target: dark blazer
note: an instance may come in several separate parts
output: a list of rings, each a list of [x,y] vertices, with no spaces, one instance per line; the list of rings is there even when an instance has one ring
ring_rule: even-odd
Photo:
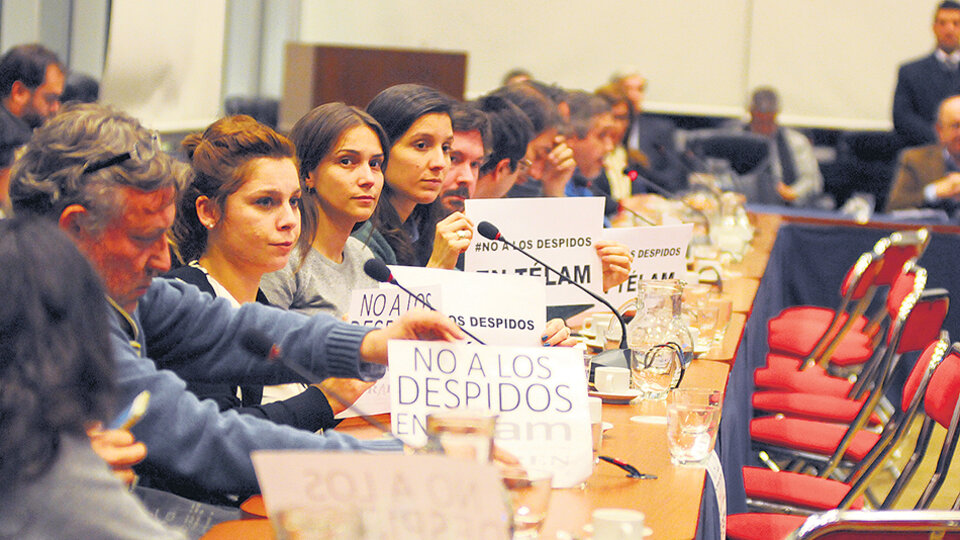
[[[893,119],[895,131],[900,135],[904,146],[915,146],[938,143],[934,127],[938,105],[943,99],[952,95],[960,94],[960,72],[948,68],[937,59],[933,53],[925,57],[902,65],[899,70],[893,105]]]
[[[624,142],[628,149],[640,150],[646,157],[649,162],[645,172],[647,178],[669,191],[674,192],[681,191],[687,187],[686,171],[681,161],[680,156],[676,149],[675,136],[676,127],[669,119],[657,117],[645,114],[641,114],[636,117],[627,131]],[[639,130],[639,145],[633,145],[633,139],[632,132]]]

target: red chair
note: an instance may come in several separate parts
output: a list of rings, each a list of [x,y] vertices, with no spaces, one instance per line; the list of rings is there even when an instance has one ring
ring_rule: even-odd
[[[841,379],[833,378],[821,373],[817,377],[822,381],[844,381],[849,397],[840,397],[811,392],[787,391],[756,391],[752,397],[752,404],[755,411],[768,414],[783,414],[788,416],[848,424],[854,421],[865,402],[864,393],[875,385],[879,374],[875,368],[882,358],[869,365],[855,385]],[[900,334],[895,354],[901,355],[907,352],[920,351],[935,335],[936,329],[941,328],[949,307],[949,297],[944,289],[927,290],[923,295],[923,300],[914,305],[905,321],[896,332]],[[881,424],[882,418],[873,412],[868,419],[871,424]],[[883,355],[888,350],[879,349],[876,354]],[[808,370],[800,373],[819,373]]]
[[[878,446],[847,476],[846,483],[824,478],[806,477],[797,473],[777,472],[753,468],[744,468],[744,481],[753,507],[804,513],[813,510],[822,510],[830,504],[841,510],[859,507],[867,484],[897,443],[902,439],[912,424],[908,417],[917,412],[922,404],[926,413],[923,426],[909,463],[881,506],[884,510],[891,507],[916,470],[915,466],[927,451],[929,440],[929,426],[936,422],[947,427],[948,433],[940,453],[940,463],[949,464],[955,449],[960,421],[960,346],[953,344],[948,355],[945,337],[927,347],[905,385],[903,409],[904,416],[896,421],[900,424],[892,430],[885,429],[885,434],[891,431],[889,441]],[[748,513],[728,516],[728,538],[782,538],[805,522],[804,516],[772,513]],[[917,508],[926,508],[940,487],[946,470],[938,468],[917,504]],[[770,502],[757,503],[751,496],[764,495]]]
[[[915,231],[896,232],[876,243],[872,251],[864,254],[872,256],[872,260],[867,263],[862,255],[847,274],[841,286],[841,305],[836,309],[814,306],[794,306],[786,308],[768,322],[768,344],[770,351],[806,359],[815,358],[823,353],[827,345],[850,330],[871,336],[877,336],[885,314],[884,310],[878,310],[869,322],[864,315],[878,287],[891,287],[906,262],[919,259],[929,242],[929,233],[925,228]]]
[[[855,363],[878,362],[883,353],[884,348],[879,348],[872,343],[872,338],[860,333],[852,332],[843,341],[847,346],[843,348],[829,346],[817,364],[801,369],[803,361],[791,356],[779,355],[775,353],[768,354],[766,367],[754,371],[754,382],[757,389],[813,393],[841,397],[849,397],[855,385],[845,378],[833,377],[827,373],[828,362],[834,362],[849,370]],[[896,318],[907,297],[912,293],[923,290],[926,283],[927,274],[924,269],[913,263],[907,262],[887,297],[885,310],[892,321]],[[891,338],[891,331],[887,330],[886,336],[888,343]],[[925,334],[930,339],[936,339],[936,334]],[[935,332],[939,325],[931,328]]]
[[[936,338],[936,334],[932,336],[928,315],[933,314],[933,320],[942,322],[949,302],[948,294],[943,288],[926,291],[915,291],[909,295],[895,321],[890,335],[891,341],[880,360],[871,366],[872,373],[867,375],[873,379],[866,399],[853,422],[848,426],[841,424],[792,417],[772,416],[756,418],[751,421],[750,432],[755,450],[793,460],[792,467],[813,467],[825,478],[844,460],[855,463],[865,458],[879,442],[884,441],[886,436],[863,429],[882,398],[890,375],[896,368],[901,353],[906,350],[920,350],[922,338],[924,344]],[[884,434],[894,421],[904,414],[904,410],[898,410],[884,428]]]

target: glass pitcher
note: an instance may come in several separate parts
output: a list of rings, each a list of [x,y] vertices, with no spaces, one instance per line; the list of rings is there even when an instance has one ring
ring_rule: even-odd
[[[627,328],[627,341],[631,354],[630,366],[634,386],[640,389],[646,399],[663,399],[670,388],[678,383],[685,367],[689,364],[693,354],[693,340],[689,329],[681,316],[682,280],[649,280],[641,282],[637,302],[637,312]]]

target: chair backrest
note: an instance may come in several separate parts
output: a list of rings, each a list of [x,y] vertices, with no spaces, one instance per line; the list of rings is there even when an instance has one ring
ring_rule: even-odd
[[[915,230],[905,231],[897,231],[877,243],[887,241],[884,251],[884,267],[875,279],[878,286],[891,286],[898,276],[904,264],[909,261],[919,259],[930,242],[930,232],[925,228]]]
[[[960,511],[919,511],[899,510],[869,511],[831,510],[824,513],[811,515],[798,530],[786,538],[793,540],[874,540],[878,538],[919,539],[941,538],[946,539],[960,539]]]
[[[858,300],[866,296],[876,283],[876,279],[884,265],[884,253],[873,251],[863,253],[848,271],[841,285],[841,296],[852,301]]]

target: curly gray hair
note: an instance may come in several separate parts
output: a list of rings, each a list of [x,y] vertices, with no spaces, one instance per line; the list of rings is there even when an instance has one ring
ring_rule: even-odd
[[[117,196],[116,187],[126,186],[145,191],[174,187],[178,192],[188,179],[189,167],[156,148],[155,135],[129,115],[99,104],[73,104],[65,107],[53,118],[37,129],[12,168],[10,186],[11,203],[16,214],[37,216],[57,220],[66,207],[78,203],[88,211],[83,227],[92,231],[99,229],[119,213],[121,202]],[[140,152],[137,157],[85,172],[88,167],[133,150],[136,144],[137,148],[156,150]]]

